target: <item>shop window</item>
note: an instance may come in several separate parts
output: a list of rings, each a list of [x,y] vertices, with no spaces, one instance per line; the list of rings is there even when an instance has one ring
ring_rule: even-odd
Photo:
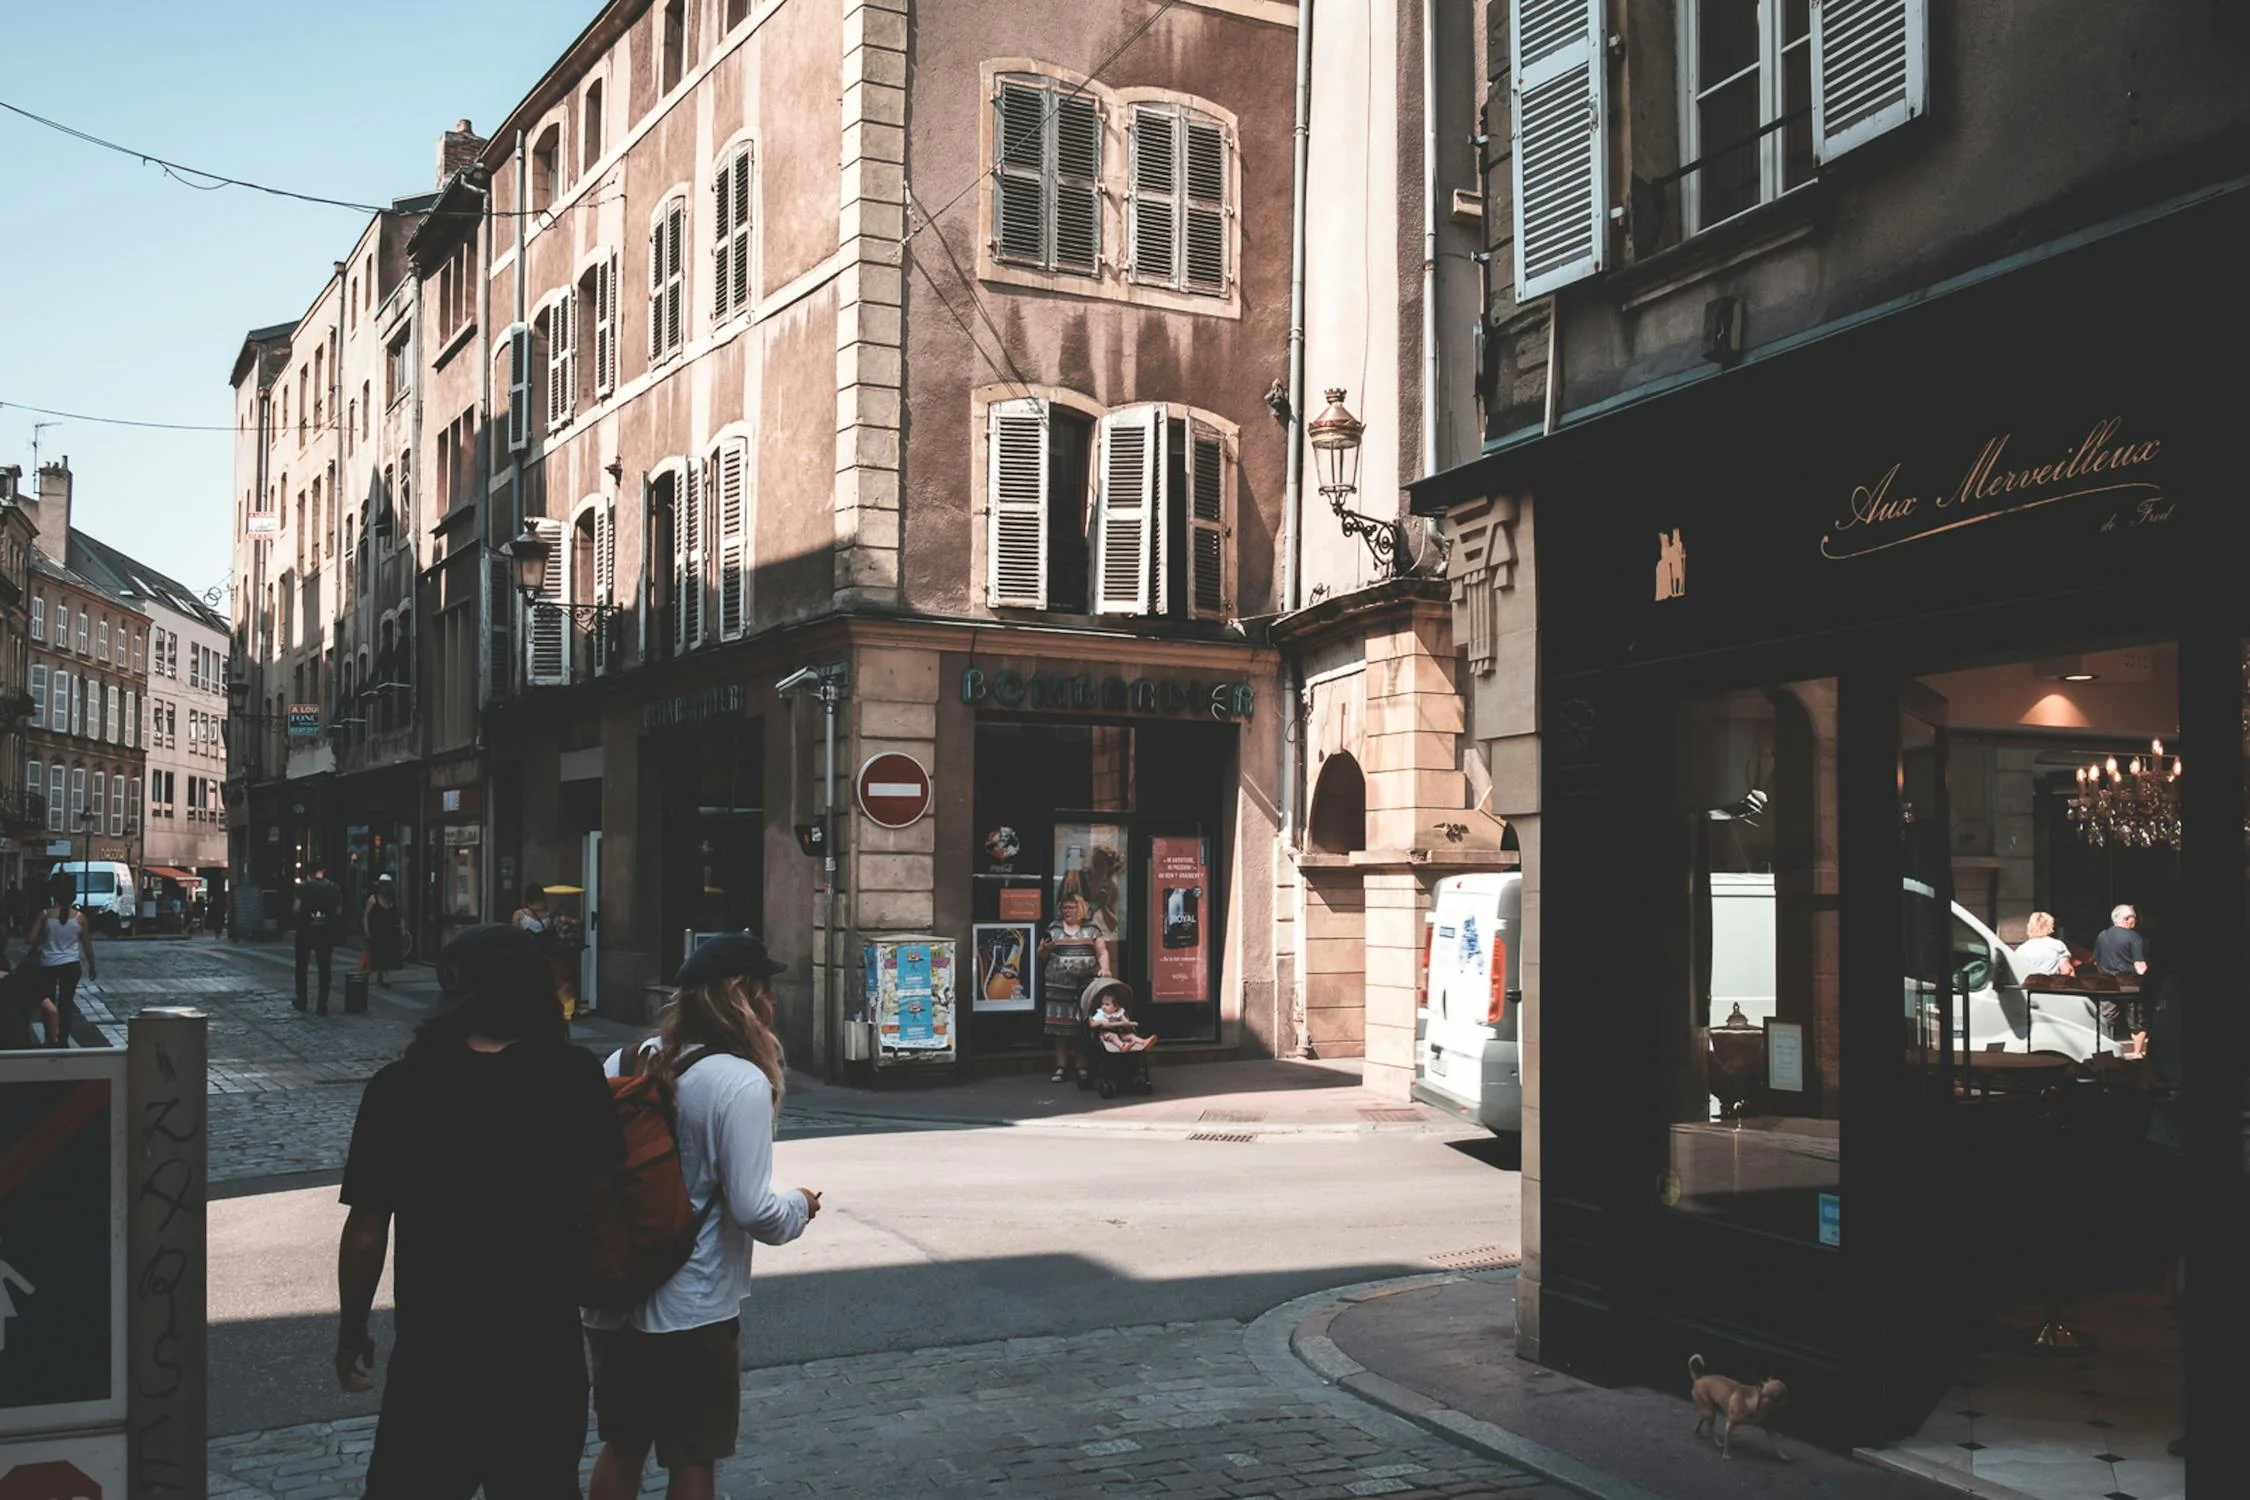
[[[1801,1241],[1827,1242],[1840,1222],[1839,969],[1835,683],[1825,680],[1695,698],[1680,705],[1674,720],[1674,808],[1686,900],[1670,919],[1675,985],[1662,1030],[1667,1086],[1669,1157],[1659,1201],[1681,1213],[1743,1225]]]
[[[1366,796],[1364,775],[1356,759],[1346,752],[1329,756],[1322,766],[1312,796],[1308,829],[1313,847],[1322,853],[1343,853],[1366,849]]]

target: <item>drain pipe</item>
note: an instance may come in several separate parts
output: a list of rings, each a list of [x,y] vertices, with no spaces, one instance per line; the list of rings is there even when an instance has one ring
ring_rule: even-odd
[[[816,1015],[824,1034],[821,1048],[826,1078],[832,1081],[840,1077],[841,986],[838,975],[835,921],[837,908],[836,801],[835,767],[838,705],[841,695],[841,669],[822,673],[819,690],[824,716],[824,745],[822,818],[823,822],[823,886],[822,915],[824,984]]]
[[[1303,436],[1306,390],[1304,363],[1306,305],[1307,211],[1313,0],[1301,0],[1298,9],[1293,147],[1293,188],[1286,474],[1283,525],[1281,612],[1286,616],[1299,609],[1301,588],[1300,562],[1303,498]],[[1294,659],[1285,661],[1282,674],[1289,705],[1282,736],[1281,790],[1284,807],[1283,855],[1295,865],[1302,848],[1301,794],[1304,711]],[[1305,1017],[1306,903],[1302,866],[1294,870],[1293,925],[1297,949],[1288,999],[1293,1036],[1291,1056],[1310,1057]],[[1282,1032],[1280,1009],[1283,997],[1276,993],[1272,1034],[1278,1042]]]
[[[1437,0],[1423,0],[1421,19],[1423,130],[1423,246],[1421,328],[1422,350],[1422,417],[1421,478],[1437,473],[1438,395],[1437,289],[1438,183],[1438,107],[1435,22]]]

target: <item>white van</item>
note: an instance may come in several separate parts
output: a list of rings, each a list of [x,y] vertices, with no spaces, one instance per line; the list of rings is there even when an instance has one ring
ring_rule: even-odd
[[[1522,1103],[1520,1028],[1522,937],[1522,876],[1515,871],[1448,876],[1439,882],[1427,921],[1428,941],[1414,1098],[1504,1135],[1520,1134]]]
[[[135,882],[130,867],[119,861],[64,861],[49,871],[48,882],[60,875],[70,876],[77,885],[77,899],[97,934],[131,936],[139,915]]]

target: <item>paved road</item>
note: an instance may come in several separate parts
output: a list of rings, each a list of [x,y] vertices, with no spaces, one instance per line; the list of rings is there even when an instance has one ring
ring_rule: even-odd
[[[817,1095],[784,1110],[779,1179],[823,1189],[827,1211],[798,1245],[760,1251],[758,1290],[746,1308],[746,1448],[733,1493],[898,1493],[1318,1495],[1307,1476],[1335,1473],[1335,1494],[1499,1494],[1510,1476],[1425,1437],[1384,1436],[1269,1388],[1241,1351],[1244,1326],[1282,1301],[1331,1286],[1431,1268],[1435,1258],[1515,1243],[1518,1178],[1444,1136],[1381,1133],[1210,1141],[1056,1128],[920,1128],[824,1115]],[[137,1005],[191,999],[212,1014],[212,1432],[236,1435],[213,1452],[235,1495],[260,1496],[320,1475],[306,1497],[349,1492],[373,1402],[336,1393],[325,1372],[334,1308],[335,1179],[358,1095],[356,1081],[401,1047],[427,998],[413,988],[381,996],[370,1017],[301,1018],[287,1005],[288,969],[267,957],[222,947],[149,944],[108,949],[100,1000],[119,1021]]]

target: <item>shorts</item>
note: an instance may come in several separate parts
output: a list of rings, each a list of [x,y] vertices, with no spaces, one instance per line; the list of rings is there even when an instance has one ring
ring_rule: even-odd
[[[566,1324],[560,1336],[484,1342],[402,1340],[390,1356],[365,1492],[366,1500],[470,1500],[481,1488],[486,1500],[544,1500],[577,1495],[585,1435],[587,1380],[582,1350]]]
[[[659,1462],[667,1469],[712,1465],[734,1454],[738,1439],[740,1396],[740,1320],[736,1318],[683,1331],[650,1333],[635,1329],[589,1330],[593,1353],[595,1415],[602,1442],[641,1453],[653,1446]]]

